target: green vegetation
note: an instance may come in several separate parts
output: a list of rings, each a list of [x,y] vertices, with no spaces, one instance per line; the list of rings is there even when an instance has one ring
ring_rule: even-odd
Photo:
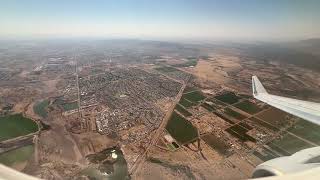
[[[289,131],[294,134],[305,139],[317,144],[320,145],[320,126],[312,123],[308,121],[304,120],[300,120],[295,124],[296,125],[288,130]]]
[[[30,158],[34,151],[34,147],[33,145],[29,145],[17,149],[11,150],[13,151],[6,152],[2,154],[0,154],[0,163],[1,163],[7,166],[10,166],[16,163],[19,163],[27,161]]]
[[[167,148],[171,151],[175,151],[176,149],[173,144],[169,143],[165,145],[167,146]]]
[[[179,104],[187,108],[192,106],[195,105],[194,103],[190,102],[187,100],[183,98],[181,98],[179,102]]]
[[[277,146],[271,142],[266,145],[269,146],[270,149],[271,147],[271,149],[279,154],[286,156],[292,155],[291,154]]]
[[[224,106],[228,105],[214,98],[210,98],[206,100],[209,101],[213,103],[213,105],[212,106],[216,108],[226,107]]]
[[[197,60],[196,58],[187,58],[187,61],[185,63],[172,65],[172,66],[177,67],[185,67],[196,66],[198,61]]]
[[[6,140],[12,138],[14,138],[20,136],[25,135],[38,131],[38,126],[33,120],[23,117],[23,115],[21,114],[15,114],[13,115],[9,115],[2,117],[0,117],[0,125],[1,123],[0,130],[0,141]]]
[[[66,103],[62,105],[64,111],[66,111],[73,110],[78,108],[78,106],[77,102],[72,102],[74,103]]]
[[[230,116],[239,120],[242,120],[246,118],[247,117],[229,108],[225,108],[224,110],[225,114],[229,115]]]
[[[202,103],[201,106],[206,109],[210,112],[214,111],[215,110],[212,106],[207,103]]]
[[[261,111],[262,109],[261,110],[258,106],[251,102],[247,100],[244,101],[236,104],[234,106],[245,112],[249,113],[250,114],[255,114]]]
[[[160,67],[154,68],[155,70],[166,73],[166,72],[170,72],[179,71],[178,69],[168,66],[162,66],[164,67]]]
[[[237,96],[232,92],[229,92],[221,95],[215,96],[215,98],[221,101],[229,104],[233,104],[238,102],[240,98]]]
[[[205,95],[204,97],[203,94],[199,91],[194,91],[189,93],[183,94],[182,98],[184,98],[192,102],[197,102],[202,100],[205,99]]]
[[[203,60],[209,60],[210,58],[210,56],[204,56],[206,55],[198,57]]]
[[[262,148],[264,149],[260,152],[256,151],[252,152],[254,153],[252,154],[256,156],[263,161],[266,161],[279,157],[278,155],[266,148]]]
[[[219,153],[223,155],[226,155],[227,154],[227,150],[230,148],[228,144],[226,144],[226,142],[222,139],[217,137],[213,134],[208,134],[203,136],[202,137],[202,138],[206,143],[207,144],[213,149],[217,151]]]
[[[252,130],[254,128],[252,127],[248,124],[242,121],[243,122],[241,122],[238,124],[248,130]]]
[[[227,132],[236,137],[242,141],[250,141],[255,142],[256,140],[252,137],[245,133],[249,132],[247,131],[249,130],[237,124],[235,125],[234,125],[226,129]]]
[[[178,104],[177,104],[175,108],[177,110],[183,115],[186,117],[192,116],[192,114],[184,108]]]
[[[62,100],[64,99],[60,97],[56,99],[53,103],[58,105],[63,108],[64,112],[65,111],[73,110],[78,108],[78,104],[77,100],[76,102],[70,102],[72,103],[67,102],[64,100]]]
[[[173,112],[169,121],[167,125],[166,124],[166,129],[174,139],[175,139],[182,144],[189,142],[194,139],[198,137],[197,129],[193,126],[191,122],[188,121],[175,112]]]
[[[50,100],[44,100],[34,105],[33,108],[34,112],[38,115],[44,118],[48,117],[47,116],[47,108],[50,102],[48,101]]]
[[[312,147],[310,144],[290,134],[284,134],[282,138],[278,139],[274,139],[276,140],[272,141],[272,144],[278,147],[291,154],[292,154],[300,150]]]

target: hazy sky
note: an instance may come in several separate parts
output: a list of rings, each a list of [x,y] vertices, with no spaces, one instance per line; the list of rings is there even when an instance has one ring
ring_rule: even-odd
[[[53,37],[112,37],[156,39],[205,39],[209,40],[222,39],[239,39],[260,40],[277,39],[281,40],[320,37],[320,0],[207,0],[0,0],[0,36],[5,37],[18,37],[25,36],[44,37],[48,36]]]

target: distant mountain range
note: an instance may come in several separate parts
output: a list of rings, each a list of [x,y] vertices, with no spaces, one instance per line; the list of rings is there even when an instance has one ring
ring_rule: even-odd
[[[314,39],[310,39],[292,42],[284,43],[261,43],[253,44],[247,45],[249,44],[243,44],[240,48],[243,54],[254,58],[257,60],[266,61],[275,61],[292,64],[302,67],[318,71],[320,71],[320,38],[316,38]]]

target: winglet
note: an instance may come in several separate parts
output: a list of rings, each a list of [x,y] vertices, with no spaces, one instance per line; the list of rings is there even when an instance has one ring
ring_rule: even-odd
[[[253,96],[257,96],[259,94],[267,94],[267,92],[263,86],[262,84],[257,77],[258,76],[252,76],[252,86]]]

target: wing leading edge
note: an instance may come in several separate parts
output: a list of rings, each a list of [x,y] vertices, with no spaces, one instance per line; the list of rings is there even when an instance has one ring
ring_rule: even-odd
[[[273,95],[269,94],[265,89],[259,80],[256,76],[252,76],[252,84],[253,96],[257,99],[277,108],[294,115],[309,121],[317,124],[320,125],[320,103],[317,103],[305,101],[289,98]]]

